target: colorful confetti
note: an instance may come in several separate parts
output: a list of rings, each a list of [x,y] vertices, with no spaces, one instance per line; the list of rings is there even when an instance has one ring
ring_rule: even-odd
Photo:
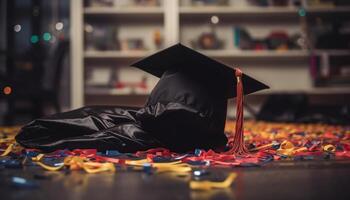
[[[60,150],[50,153],[45,154],[33,149],[24,149],[15,142],[14,137],[20,127],[6,128],[0,128],[0,165],[5,168],[18,168],[35,166],[39,166],[46,170],[54,171],[65,170],[83,170],[88,173],[113,172],[120,170],[136,170],[151,174],[152,173],[173,173],[181,175],[190,174],[193,170],[200,169],[204,169],[208,167],[243,167],[260,166],[273,161],[286,160],[309,160],[332,159],[350,159],[350,126],[340,126],[321,124],[307,124],[273,123],[250,121],[245,123],[244,135],[245,135],[244,141],[250,153],[248,155],[238,156],[215,152],[212,150],[206,151],[200,149],[184,154],[175,153],[163,148],[158,148],[140,152],[134,154],[128,153],[121,153],[115,150],[111,150],[104,152],[98,152],[93,149]],[[235,128],[234,121],[228,121],[226,124],[225,132],[232,133]],[[198,188],[202,187],[193,182],[193,187]],[[229,145],[232,144],[232,138],[229,134]]]

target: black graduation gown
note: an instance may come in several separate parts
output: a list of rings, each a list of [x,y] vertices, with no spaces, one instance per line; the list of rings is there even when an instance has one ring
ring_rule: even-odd
[[[173,72],[169,70],[163,75],[151,94],[146,105],[142,108],[117,107],[109,106],[95,106],[85,107],[67,112],[61,113],[35,120],[24,126],[16,137],[17,142],[23,146],[29,148],[39,149],[45,151],[53,151],[59,149],[94,148],[101,151],[106,150],[117,150],[121,152],[133,152],[158,147],[164,147],[178,152],[182,152],[198,148],[211,149],[224,146],[227,141],[224,131],[227,104],[226,100],[217,100],[214,95],[203,89],[203,85],[185,74],[181,72]]]

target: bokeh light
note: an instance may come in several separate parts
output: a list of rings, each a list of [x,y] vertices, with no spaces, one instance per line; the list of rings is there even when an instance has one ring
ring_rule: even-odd
[[[9,86],[5,86],[3,89],[3,93],[6,95],[10,95],[12,92],[12,88]]]
[[[50,33],[46,32],[43,34],[43,40],[46,41],[50,41],[50,40],[52,37]]]
[[[58,31],[62,30],[64,26],[62,22],[57,22],[55,25],[55,29]]]
[[[39,42],[39,36],[37,35],[32,35],[30,39],[31,43],[35,43]]]
[[[14,31],[16,32],[20,32],[22,27],[21,26],[20,24],[16,24],[14,27]]]
[[[306,10],[304,8],[300,8],[298,12],[299,16],[304,17],[306,16]]]
[[[215,15],[214,14],[211,18],[211,22],[214,24],[218,24],[219,22],[219,17]]]

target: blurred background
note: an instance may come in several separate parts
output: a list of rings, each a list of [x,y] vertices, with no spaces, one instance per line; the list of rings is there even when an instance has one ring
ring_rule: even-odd
[[[142,106],[158,79],[139,70],[129,67],[131,63],[164,48],[180,42],[228,65],[241,68],[244,72],[269,85],[271,89],[246,96],[245,117],[260,120],[294,122],[350,123],[349,107],[350,93],[350,1],[346,0],[0,0],[0,125],[11,125],[27,123],[35,118],[88,105],[117,105]],[[234,101],[229,101],[228,118],[235,117]]]

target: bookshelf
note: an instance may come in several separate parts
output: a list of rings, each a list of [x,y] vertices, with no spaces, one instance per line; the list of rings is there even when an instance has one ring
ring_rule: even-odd
[[[210,17],[215,16],[221,20],[215,27],[216,32],[225,42],[224,48],[216,50],[198,50],[203,54],[221,61],[234,67],[240,66],[243,71],[270,85],[272,89],[268,91],[262,91],[254,95],[261,96],[277,93],[303,93],[313,95],[341,95],[350,93],[350,87],[314,87],[310,73],[310,56],[316,56],[320,57],[349,56],[350,51],[341,49],[319,50],[312,47],[305,49],[271,50],[242,50],[235,47],[232,35],[232,29],[235,25],[244,26],[256,37],[266,36],[272,30],[283,30],[290,34],[298,33],[307,34],[308,23],[304,16],[300,16],[300,8],[307,16],[328,15],[332,16],[339,15],[350,15],[350,6],[341,7],[305,6],[297,7],[293,6],[277,7],[239,6],[235,5],[225,6],[192,6],[185,3],[181,0],[160,0],[160,6],[133,6],[119,7],[115,6],[103,7],[86,7],[83,0],[73,0],[71,4],[71,37],[75,39],[71,43],[71,99],[72,109],[90,104],[114,104],[135,102],[140,103],[146,99],[148,93],[122,93],[114,88],[89,88],[85,86],[87,68],[98,68],[100,63],[105,63],[116,69],[127,66],[133,62],[160,50],[151,45],[147,49],[137,50],[107,50],[85,49],[85,43],[84,24],[92,22],[118,26],[121,34],[128,35],[127,29],[136,32],[146,30],[145,35],[150,35],[147,31],[154,27],[161,29],[163,42],[162,48],[172,45],[178,42],[191,46],[194,40],[200,33],[211,29]],[[144,42],[150,45],[150,41]],[[148,36],[148,40],[153,40]]]

